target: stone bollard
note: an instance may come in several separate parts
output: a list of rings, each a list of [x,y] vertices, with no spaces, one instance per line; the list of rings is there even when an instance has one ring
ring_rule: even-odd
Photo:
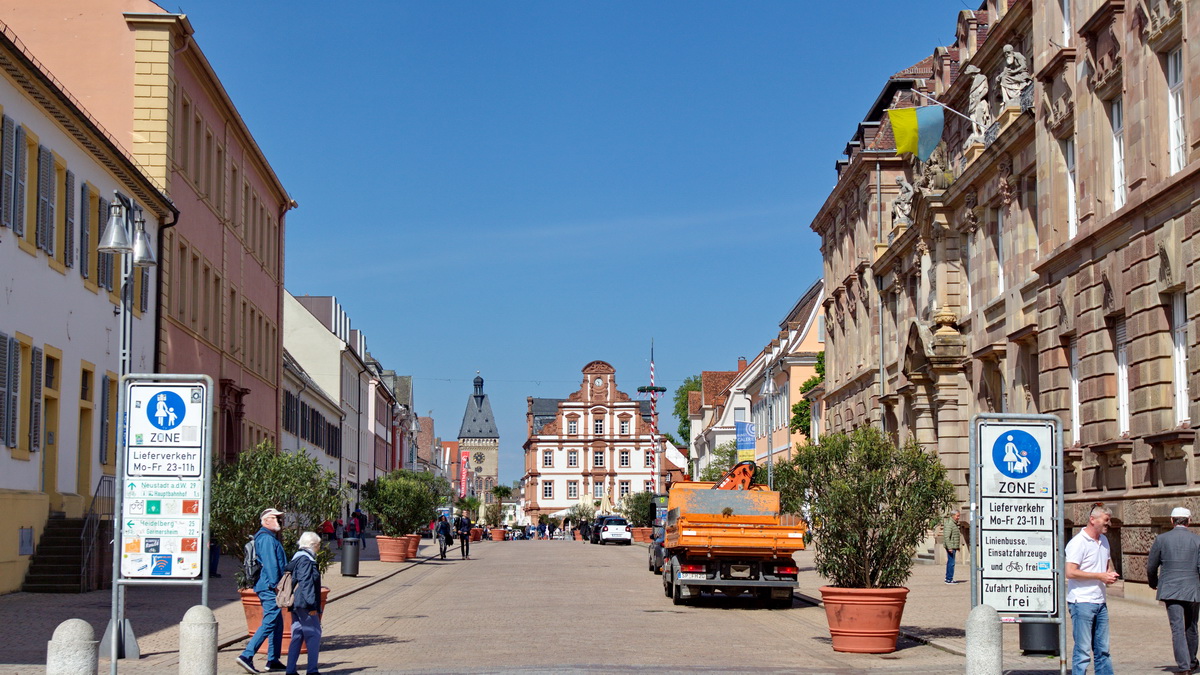
[[[987,605],[978,605],[969,612],[966,628],[966,675],[1002,675],[1002,625],[995,609]]]
[[[47,675],[96,675],[98,668],[98,643],[95,639],[94,630],[88,622],[74,617],[63,622],[56,628],[48,645],[46,668]]]
[[[180,625],[179,644],[179,675],[217,675],[217,635],[218,625],[212,610],[202,604],[190,608],[186,613]]]

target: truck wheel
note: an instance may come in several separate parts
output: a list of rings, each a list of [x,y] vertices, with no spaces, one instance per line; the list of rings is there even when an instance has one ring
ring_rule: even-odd
[[[668,577],[665,573],[663,576],[663,583],[664,595],[667,597],[672,597],[672,590],[671,585],[669,582]]]
[[[681,590],[681,586],[678,584],[673,584],[672,589],[672,596],[673,604],[677,606],[680,605],[684,605],[685,601],[682,596]]]

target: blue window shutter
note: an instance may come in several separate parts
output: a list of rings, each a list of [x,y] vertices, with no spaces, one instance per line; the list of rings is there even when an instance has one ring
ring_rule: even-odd
[[[64,205],[66,210],[65,217],[64,247],[63,258],[66,268],[74,267],[75,257],[75,206],[74,202],[75,196],[75,178],[73,172],[68,170],[65,174],[65,186]]]
[[[79,268],[81,276],[85,279],[89,277],[90,253],[90,220],[91,214],[89,210],[90,202],[90,188],[86,182],[81,185],[81,199],[79,233]]]
[[[30,443],[29,448],[31,452],[41,451],[42,447],[42,440],[44,435],[42,414],[43,396],[43,352],[42,348],[32,348],[31,373],[29,428]]]
[[[57,186],[55,166],[53,153],[47,149],[46,154],[46,198],[44,240],[44,248],[52,259],[56,257],[57,221],[56,217],[57,201]]]
[[[14,337],[10,337],[8,343],[9,355],[8,359],[9,367],[8,418],[7,446],[12,447],[17,447],[17,432],[20,409],[19,405],[20,373],[21,368],[20,359],[21,345]]]
[[[15,124],[12,118],[6,115],[2,119],[2,126],[0,132],[3,136],[2,143],[2,152],[0,152],[0,173],[3,177],[0,181],[0,226],[12,228],[13,219],[13,208],[15,148]],[[0,436],[0,443],[5,439]]]
[[[100,428],[99,459],[100,465],[108,464],[109,410],[110,406],[109,383],[109,379],[107,375],[103,375],[101,383],[100,400]]]
[[[0,332],[0,447],[7,446],[8,430],[8,392],[11,387],[9,380],[10,369],[9,365],[10,353],[10,344],[8,335]]]
[[[149,308],[150,269],[147,267],[139,267],[141,280],[139,304],[141,312],[147,312]]]
[[[49,230],[49,191],[52,155],[46,146],[38,145],[38,157],[36,195],[36,219],[35,242],[38,249],[47,250],[47,242]]]
[[[14,153],[14,184],[12,206],[13,213],[12,228],[16,235],[23,237],[25,233],[26,162],[27,158],[26,137],[24,127],[18,125],[15,130],[14,137],[15,146]]]
[[[112,254],[102,253],[97,252],[98,259],[97,274],[97,282],[99,286],[108,290],[112,290],[112,277],[111,273],[112,261]],[[98,224],[101,237],[103,236],[103,230],[107,225],[107,221],[109,209],[109,201],[100,197],[98,211],[97,215],[99,219]]]

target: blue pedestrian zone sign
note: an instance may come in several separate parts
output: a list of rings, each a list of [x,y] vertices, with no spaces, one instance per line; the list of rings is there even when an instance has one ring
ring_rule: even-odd
[[[1005,476],[1011,479],[1024,479],[1034,474],[1041,462],[1042,451],[1040,446],[1033,436],[1022,430],[1010,429],[999,436],[993,445],[992,454],[997,469]]]
[[[982,468],[980,489],[982,496],[1011,497],[1034,497],[1047,498],[1054,496],[1054,474],[1049,455],[1053,448],[1053,440],[1049,428],[1043,425],[999,424],[980,424],[979,434]]]
[[[151,405],[146,408],[145,412],[150,422],[155,428],[166,431],[176,428],[184,421],[186,410],[183,400],[178,394],[170,390],[164,390],[157,393],[153,396]]]

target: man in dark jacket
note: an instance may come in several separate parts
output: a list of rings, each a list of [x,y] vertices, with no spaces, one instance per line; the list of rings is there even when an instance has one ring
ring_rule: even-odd
[[[287,563],[284,551],[277,534],[281,529],[283,512],[269,507],[263,511],[260,517],[261,526],[254,536],[256,556],[262,566],[258,581],[254,587],[262,606],[262,622],[243,651],[237,658],[238,664],[249,673],[259,672],[252,663],[253,656],[262,644],[269,638],[267,653],[267,671],[283,671],[286,667],[280,660],[283,626],[283,620],[281,610],[276,603],[276,587]]]
[[[471,531],[471,523],[469,519],[464,516],[459,516],[457,523],[457,531],[460,541],[460,553],[463,560],[469,559],[469,547]]]
[[[1197,661],[1197,623],[1200,605],[1200,537],[1189,530],[1190,510],[1178,506],[1171,513],[1173,528],[1157,537],[1152,545],[1147,562],[1147,574],[1149,587],[1157,590],[1156,599],[1163,601],[1166,606],[1171,632],[1174,655],[1177,663],[1177,673],[1193,673],[1200,665]]]
[[[291,607],[293,619],[287,666],[287,674],[298,675],[297,666],[302,644],[307,646],[308,658],[307,674],[312,675],[318,673],[320,643],[322,634],[320,596],[321,581],[315,558],[320,546],[320,538],[315,532],[304,532],[298,542],[298,550],[287,567],[292,573],[294,597]]]

